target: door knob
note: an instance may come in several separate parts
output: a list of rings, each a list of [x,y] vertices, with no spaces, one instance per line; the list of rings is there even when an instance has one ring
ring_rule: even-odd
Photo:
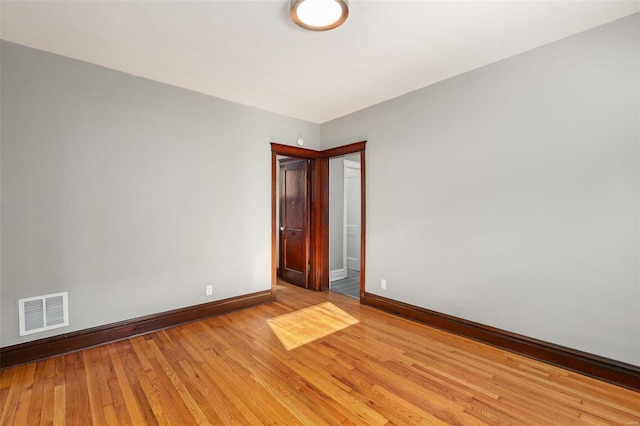
[[[283,231],[286,229],[284,227],[280,227],[280,230]]]

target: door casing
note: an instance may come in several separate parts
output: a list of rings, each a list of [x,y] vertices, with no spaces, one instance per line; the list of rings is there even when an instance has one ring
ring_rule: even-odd
[[[310,181],[309,208],[310,213],[308,234],[309,242],[309,258],[310,266],[308,282],[308,289],[319,291],[329,290],[329,158],[360,152],[361,176],[361,264],[360,279],[360,303],[364,302],[366,224],[365,219],[366,214],[365,179],[366,174],[365,161],[365,151],[366,141],[362,141],[321,151],[279,144],[271,141],[272,197],[272,219],[271,228],[272,232],[271,247],[272,260],[271,283],[272,300],[276,298],[277,268],[277,252],[276,243],[278,235],[277,228],[276,206],[277,170],[278,166],[277,155],[309,160],[309,177]]]

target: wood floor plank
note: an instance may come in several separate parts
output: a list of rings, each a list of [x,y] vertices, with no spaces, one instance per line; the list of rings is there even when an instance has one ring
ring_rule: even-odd
[[[22,390],[19,395],[14,422],[17,425],[26,425],[29,412],[29,405],[31,401],[35,371],[35,364],[29,364],[24,366],[25,372],[21,384]]]
[[[306,425],[310,424],[317,425],[330,425],[336,423],[326,416],[324,411],[320,410],[314,410],[314,404],[309,404],[307,399],[304,395],[292,392],[287,387],[282,385],[282,382],[259,367],[254,367],[250,369],[258,374],[254,374],[253,377],[256,382],[267,390],[271,397],[277,399],[283,407],[293,415],[301,425]]]
[[[94,425],[106,425],[106,420],[104,417],[103,409],[104,405],[102,401],[98,385],[98,379],[101,368],[100,362],[96,363],[95,353],[99,355],[99,351],[95,348],[93,348],[82,352],[84,363],[88,366],[90,371],[86,375],[86,387],[91,414],[91,420]]]
[[[104,413],[104,407],[111,406],[113,405],[113,400],[111,392],[110,382],[115,381],[115,373],[111,362],[111,358],[109,354],[109,349],[110,345],[106,345],[94,348],[94,351],[92,359],[96,369],[95,373],[98,390]],[[105,416],[105,420],[107,420],[106,415]]]
[[[206,319],[63,356],[0,371],[0,425],[189,425],[196,424],[239,425],[279,424],[288,425],[518,425],[630,425],[640,421],[640,394],[401,318],[359,304],[357,300],[334,293],[316,293],[279,282],[276,302]],[[274,331],[274,323],[281,327],[282,335]]]
[[[113,406],[114,405],[108,405],[103,408],[104,417],[107,424],[112,425],[118,425],[122,424]]]
[[[103,403],[104,405],[109,399],[111,403],[104,406],[103,411],[106,420],[111,414],[109,407],[113,408],[115,414],[118,420],[116,424],[125,426],[132,425],[131,419],[127,409],[124,394],[119,380],[116,374],[112,361],[112,353],[115,348],[111,345],[107,345],[102,353],[102,357],[105,367],[106,380],[108,380],[108,388],[109,386],[108,398],[102,397]]]
[[[191,388],[198,390],[192,394],[196,401],[203,410],[207,418],[211,424],[230,424],[234,422],[234,417],[227,415],[229,408],[233,407],[230,403],[229,406],[220,403],[216,395],[212,390],[201,378],[201,373],[197,372],[188,361],[184,360],[179,362],[185,375],[185,379],[189,379],[184,383]],[[236,417],[237,418],[241,418],[241,415]]]
[[[144,420],[144,416],[140,408],[139,400],[135,396],[123,365],[123,358],[122,354],[118,354],[113,350],[110,355],[115,374],[124,399],[126,408],[133,425],[145,424]],[[126,343],[120,347],[125,347]]]
[[[188,347],[187,351],[194,356],[193,361],[183,360],[179,361],[179,364],[189,380],[196,387],[200,394],[207,402],[205,407],[209,413],[207,417],[215,424],[232,424],[237,423],[244,417],[235,404],[232,403],[229,397],[203,369],[202,367],[206,364],[204,359],[208,357],[206,352],[198,346],[197,342],[193,339],[191,334],[182,332],[184,339],[181,344],[184,347]]]
[[[254,341],[248,341],[244,338],[241,342],[236,341],[239,345],[246,346],[248,350],[237,350],[233,352],[234,361],[239,364],[241,368],[248,372],[253,380],[266,390],[274,399],[279,401],[283,405],[300,421],[304,424],[327,424],[323,416],[318,417],[316,416],[321,410],[314,411],[311,407],[315,405],[308,402],[303,394],[301,394],[291,381],[286,379],[291,377],[278,374],[274,374],[274,370],[268,367],[250,350],[249,346],[253,346]],[[301,402],[300,399],[306,399]]]
[[[326,421],[331,424],[343,424],[347,421],[347,417],[331,403],[331,399],[311,383],[296,374],[292,374],[287,362],[270,357],[254,356],[257,362],[264,366],[267,372],[273,376],[274,380],[287,383],[291,387],[291,391],[301,403],[307,406],[321,416]]]
[[[18,369],[14,368],[9,368],[4,370],[0,370],[0,390],[9,389],[12,381],[13,373]],[[3,403],[7,400],[0,400],[0,404],[5,404]]]
[[[67,410],[65,390],[65,385],[57,385],[54,390],[54,407],[53,426],[65,426],[67,423]],[[81,417],[83,415],[80,413],[73,413],[69,417],[71,421]]]
[[[145,371],[140,361],[132,347],[128,347],[126,352],[123,356],[123,366],[132,392],[138,405],[139,411],[144,419],[144,424],[150,426],[155,426],[158,424],[145,392],[138,379],[137,371]]]
[[[91,423],[91,412],[86,384],[86,371],[82,356],[82,352],[76,352],[65,356],[66,361],[65,382],[66,410],[74,413],[78,413],[77,416],[69,417],[66,422],[69,425],[74,425],[83,426]]]
[[[165,410],[172,410],[172,407],[170,403],[166,405],[167,401],[163,399],[164,394],[158,389],[158,385],[156,383],[156,376],[152,366],[151,369],[147,370],[142,369],[136,372],[137,379],[139,384],[143,390],[147,401],[153,413],[156,422],[161,425],[170,425],[172,420],[165,414]]]
[[[446,409],[451,405],[449,400],[453,400],[460,404],[470,401],[473,396],[473,393],[457,391],[448,387],[438,385],[433,383],[430,378],[425,378],[402,367],[400,363],[389,360],[385,357],[366,355],[367,345],[360,342],[356,345],[353,340],[342,339],[339,344],[343,358],[347,354],[354,356],[351,361],[355,367],[354,374],[361,374],[361,381],[368,377],[377,379],[400,393],[403,388],[406,393],[411,394],[410,398],[415,398],[414,403],[429,404],[436,399],[443,409],[436,415],[452,423],[466,424],[469,420],[465,414]]]
[[[46,363],[36,363],[36,369],[34,373],[34,378],[32,386],[32,394],[29,402],[28,415],[26,424],[31,425],[39,425],[41,419],[44,387],[46,367]]]
[[[148,351],[152,356],[147,359],[153,368],[139,377],[143,388],[157,420],[160,425],[169,425],[181,423],[186,424],[193,424],[193,418],[182,400],[177,397],[170,380],[167,376],[160,362],[156,359],[155,354],[151,348],[147,348]],[[150,338],[147,342],[147,346],[154,345],[153,341]]]
[[[56,362],[56,358],[50,358],[43,362],[45,366],[45,371],[43,381],[42,400],[40,414],[40,426],[53,425],[54,396],[55,396],[54,390],[55,386]],[[35,412],[34,416],[38,414]]]
[[[26,369],[22,366],[12,367],[11,384],[2,408],[2,412],[0,415],[0,425],[13,425],[19,400],[19,396],[22,390],[22,382]]]
[[[220,390],[224,395],[230,407],[233,407],[229,411],[233,410],[238,413],[242,417],[235,417],[239,424],[260,424],[264,423],[246,404],[241,391],[240,393],[235,389],[234,384],[229,382],[226,378],[219,374],[219,369],[211,366],[210,364],[204,367],[205,373],[209,379],[215,382]],[[227,410],[227,405],[222,409]]]
[[[267,346],[271,350],[277,351],[271,354],[270,358],[274,358],[276,353],[279,356],[276,358],[284,364],[290,373],[289,380],[293,380],[291,376],[297,377],[303,383],[299,389],[320,399],[317,403],[325,410],[336,415],[342,419],[341,423],[346,424],[358,424],[363,421],[358,415],[336,399],[330,398],[331,392],[327,393],[319,384],[312,380],[308,380],[307,377],[296,374],[292,367],[291,363],[296,361],[283,350],[282,345],[273,343]],[[259,345],[265,344],[262,340],[242,339],[242,336],[236,336],[236,341],[244,341],[248,345],[252,344]]]
[[[183,369],[190,372],[190,376],[194,378],[198,386],[205,387],[205,394],[209,394],[214,397],[211,402],[216,410],[217,415],[221,418],[224,424],[259,424],[260,420],[256,417],[242,401],[242,399],[233,389],[233,385],[230,386],[226,383],[222,374],[217,374],[224,372],[225,357],[223,353],[212,351],[208,351],[200,345],[195,345],[191,348],[198,353],[198,359],[203,360],[207,358],[208,362],[195,363],[190,363],[188,367],[183,365]],[[203,330],[208,330],[207,325],[203,322],[199,322]]]
[[[210,424],[206,416],[202,411],[180,378],[177,373],[154,341],[149,341],[149,348],[154,354],[156,359],[173,385],[177,395],[190,413],[197,424]],[[172,348],[176,345],[174,342],[168,341]],[[166,337],[166,331],[161,334]],[[168,349],[165,347],[165,353],[168,353]],[[178,362],[184,359],[178,359],[174,361]],[[174,352],[176,350],[170,350]]]

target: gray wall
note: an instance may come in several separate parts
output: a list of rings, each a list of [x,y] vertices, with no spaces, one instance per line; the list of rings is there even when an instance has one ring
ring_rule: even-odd
[[[639,14],[431,86],[320,126],[254,109],[6,42],[0,44],[1,135],[0,346],[6,345],[269,288],[270,234],[270,140],[291,144],[301,135],[312,150],[367,139],[367,291],[640,366],[639,193],[640,99]],[[17,298],[69,290],[71,326],[22,339],[17,336]],[[214,284],[214,297],[204,297],[204,285]],[[380,290],[380,278],[388,279],[387,290]]]
[[[319,148],[319,126],[166,85],[10,43],[1,42],[1,202],[1,346],[262,290],[270,289],[271,156],[269,142],[292,143],[301,135],[310,148]],[[69,291],[70,327],[18,338],[17,299],[60,291]],[[214,285],[214,297],[205,297],[206,284]]]
[[[365,291],[640,366],[639,195],[640,93],[639,14],[626,18],[456,77],[322,125],[323,148],[367,139],[367,276]],[[387,290],[380,290],[381,278],[387,279]]]

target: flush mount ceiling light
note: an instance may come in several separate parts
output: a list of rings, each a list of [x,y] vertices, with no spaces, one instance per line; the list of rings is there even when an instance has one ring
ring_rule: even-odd
[[[323,31],[332,29],[341,25],[348,17],[348,0],[291,0],[290,7],[290,15],[292,20],[299,26],[306,29],[316,31]]]

